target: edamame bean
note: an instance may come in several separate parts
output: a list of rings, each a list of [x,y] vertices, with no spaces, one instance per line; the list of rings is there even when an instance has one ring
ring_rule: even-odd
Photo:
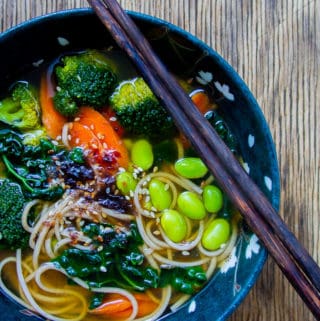
[[[144,139],[140,139],[133,143],[131,151],[131,157],[132,161],[136,166],[140,167],[144,170],[148,170],[152,166],[154,159],[152,148],[151,144],[146,140]]]
[[[186,237],[187,233],[187,224],[185,219],[183,215],[178,212],[178,211],[170,209],[165,209],[167,210],[164,210],[161,216],[160,223],[163,230],[167,237],[172,241],[176,243],[180,242]]]
[[[134,191],[136,187],[137,183],[135,179],[133,177],[131,173],[127,172],[120,172],[116,177],[116,185],[119,190],[125,195],[129,195],[130,193],[130,191]]]
[[[207,167],[206,166],[200,158],[194,157],[185,157],[187,158],[182,158],[176,161],[175,165],[174,166],[177,173],[182,176],[189,179],[194,179],[203,177],[208,171]]]
[[[148,187],[151,200],[151,201],[153,205],[157,210],[161,211],[170,207],[172,200],[172,195],[170,190],[166,184],[161,181],[157,179],[152,179],[150,182]]]
[[[207,227],[205,229],[202,238],[202,244],[204,248],[210,251],[213,251],[218,249],[224,244],[228,241],[230,234],[230,225],[228,221],[224,219],[220,218],[218,218],[209,223]]]
[[[221,190],[217,186],[211,185],[209,185],[204,187],[203,192],[203,199],[204,205],[207,211],[213,213],[220,211],[223,206],[223,195]]]
[[[202,201],[196,193],[188,191],[187,191],[180,193],[177,199],[178,209],[179,207],[180,212],[191,219],[199,220],[203,219],[206,215],[206,211],[204,205]]]

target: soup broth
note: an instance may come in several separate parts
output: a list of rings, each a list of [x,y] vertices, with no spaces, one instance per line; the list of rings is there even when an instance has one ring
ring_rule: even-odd
[[[7,93],[1,93],[0,111],[1,201],[10,200],[11,210],[1,204],[0,233],[1,237],[0,266],[0,286],[7,295],[35,313],[48,320],[156,320],[162,315],[178,308],[205,285],[234,247],[237,239],[239,216],[191,146],[136,71],[119,51],[111,48],[105,51],[87,50],[65,54],[46,65],[42,65],[31,75],[24,75],[10,86]],[[232,133],[219,114],[219,109],[209,91],[192,77],[181,79],[177,77],[200,111],[215,125],[220,126],[222,138],[231,143],[235,155],[240,159]]]

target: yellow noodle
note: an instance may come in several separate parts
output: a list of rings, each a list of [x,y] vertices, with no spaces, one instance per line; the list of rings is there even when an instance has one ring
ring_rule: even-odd
[[[165,264],[169,266],[182,267],[200,266],[201,265],[206,263],[211,259],[209,258],[205,258],[198,260],[185,262],[179,261],[170,260],[164,257],[157,253],[153,253],[153,257],[160,262]]]

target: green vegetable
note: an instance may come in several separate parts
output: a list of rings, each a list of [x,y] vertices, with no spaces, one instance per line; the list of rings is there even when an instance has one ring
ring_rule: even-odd
[[[203,219],[206,215],[206,211],[204,205],[202,201],[196,193],[188,191],[187,191],[180,193],[177,199],[178,209],[179,207],[180,212],[191,219],[198,220],[199,220]]]
[[[120,84],[110,98],[110,102],[112,107],[116,113],[117,118],[126,131],[134,135],[143,136],[149,139],[158,140],[162,140],[175,134],[176,130],[172,118],[161,105],[142,78],[136,78],[134,79],[120,83]]]
[[[205,229],[202,238],[202,244],[204,248],[211,251],[219,249],[221,246],[227,242],[230,236],[230,229],[231,231],[230,225],[228,221],[222,218],[217,218],[208,224]]]
[[[19,185],[7,179],[0,181],[0,246],[3,248],[9,248],[14,250],[21,248],[25,248],[28,246],[29,234],[22,226],[21,219],[22,214],[25,200],[24,196]]]
[[[172,269],[165,270],[165,269],[161,270],[160,283],[161,287],[171,284],[176,291],[181,292],[188,294],[193,294],[200,289],[202,285],[206,282],[207,278],[204,270],[199,266],[195,266],[197,267],[181,268],[177,267]]]
[[[137,183],[132,174],[133,173],[125,172],[121,172],[123,173],[119,173],[116,177],[116,184],[117,188],[121,191],[123,195],[129,195],[130,193],[130,191],[134,191],[136,187]]]
[[[54,97],[55,108],[62,114],[68,117],[74,116],[78,111],[79,107],[87,105],[97,108],[105,106],[108,102],[110,96],[117,84],[117,78],[112,67],[106,57],[98,51],[91,50],[80,54],[62,57],[61,64],[56,66],[55,71],[58,89]]]
[[[0,121],[1,121],[20,130],[25,132],[27,131],[36,129],[40,127],[41,120],[40,117],[40,108],[38,100],[34,90],[27,82],[17,82],[13,87],[11,94],[11,97],[6,98],[0,102]]]
[[[165,209],[162,213],[160,221],[161,225],[162,228],[167,237],[172,241],[176,243],[183,241],[187,234],[187,224],[185,219],[183,215],[178,212],[178,211],[170,209]]]
[[[42,126],[38,128],[24,133],[23,136],[23,144],[26,145],[32,145],[34,146],[39,145],[41,140],[43,139],[47,139],[47,133],[44,127],[42,127]]]
[[[204,177],[208,171],[208,170],[206,166],[200,158],[194,157],[186,157],[180,159],[176,161],[174,166],[177,173],[183,177],[190,179],[194,179]]]
[[[205,117],[213,127],[216,131],[217,133],[220,137],[233,153],[237,154],[238,150],[238,144],[236,138],[233,134],[228,126],[224,120],[218,113],[217,111],[211,110],[205,114]]]
[[[160,166],[164,163],[173,163],[177,160],[178,154],[177,145],[174,140],[170,140],[168,139],[153,145],[154,162],[154,166]]]
[[[146,140],[145,139],[141,139],[133,143],[131,151],[131,159],[134,165],[138,166],[144,170],[146,170],[150,169],[152,165],[154,160],[152,148],[151,144]]]
[[[144,255],[139,251],[138,247],[143,243],[136,226],[135,223],[131,223],[129,229],[125,231],[123,228],[120,232],[116,227],[109,225],[102,225],[91,223],[83,227],[83,233],[93,239],[97,250],[87,251],[73,248],[65,250],[61,255],[53,260],[57,266],[64,269],[70,277],[78,277],[87,282],[90,287],[115,286],[120,286],[132,290],[143,291],[149,288],[153,288],[158,286],[159,277],[157,271],[152,268],[144,266]]]
[[[56,149],[52,142],[47,140],[40,140],[40,144],[36,146],[28,145],[23,145],[22,136],[12,130],[6,129],[2,129],[0,132],[0,157],[1,157],[9,176],[19,184],[28,197],[33,198],[38,198],[51,200],[59,198],[64,192],[63,188],[59,185],[51,186],[48,183],[48,171],[54,164],[51,155]]]
[[[171,192],[167,187],[166,189],[166,184],[159,180],[154,178],[150,182],[148,187],[152,204],[158,211],[161,211],[169,208],[172,202],[172,196]]]
[[[83,153],[83,149],[79,147],[74,147],[69,153],[69,158],[74,162],[79,164],[83,164],[85,162]]]
[[[222,191],[216,186],[214,185],[209,185],[204,187],[203,192],[203,199],[204,205],[207,211],[212,213],[216,213],[222,209],[224,200]]]

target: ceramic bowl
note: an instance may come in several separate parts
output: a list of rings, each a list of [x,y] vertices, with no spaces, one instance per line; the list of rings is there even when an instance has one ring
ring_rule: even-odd
[[[279,175],[276,155],[272,138],[266,121],[255,99],[245,84],[232,67],[215,51],[195,37],[176,26],[154,17],[134,12],[129,13],[150,41],[152,46],[171,71],[178,74],[195,77],[200,84],[210,87],[216,98],[225,119],[232,129],[239,142],[246,169],[276,209],[279,203]],[[21,24],[5,32],[0,35],[0,92],[7,89],[8,85],[22,73],[32,71],[63,52],[87,48],[100,48],[115,44],[112,39],[91,9],[75,9],[39,17]],[[227,319],[244,298],[257,279],[265,262],[267,253],[254,234],[243,224],[237,244],[230,257],[202,290],[175,312],[164,315],[160,320],[171,321],[176,320],[219,321]],[[30,321],[39,318],[2,295],[0,295],[0,313],[8,320]]]

